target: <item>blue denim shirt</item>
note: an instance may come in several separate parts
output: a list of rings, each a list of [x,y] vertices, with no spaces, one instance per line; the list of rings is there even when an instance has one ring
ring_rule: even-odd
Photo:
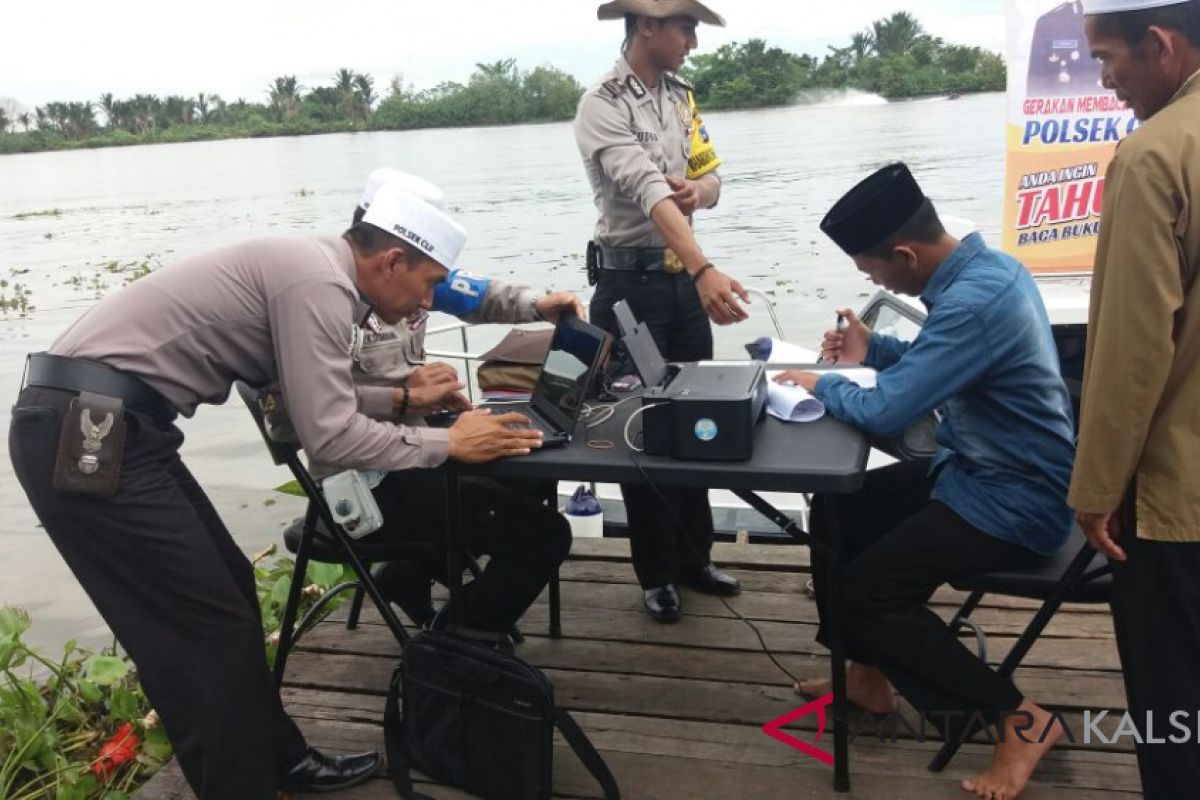
[[[864,365],[878,369],[878,388],[866,391],[838,375],[824,375],[813,393],[825,402],[830,415],[879,436],[896,435],[934,409],[943,410],[936,438],[942,449],[932,464],[938,473],[932,495],[981,531],[1047,555],[1059,550],[1069,534],[1072,517],[1065,500],[1074,459],[1074,437],[1069,396],[1063,381],[1047,314],[1034,280],[1017,260],[986,247],[981,236],[973,233],[935,272],[920,298],[930,313],[914,343],[874,333]]]

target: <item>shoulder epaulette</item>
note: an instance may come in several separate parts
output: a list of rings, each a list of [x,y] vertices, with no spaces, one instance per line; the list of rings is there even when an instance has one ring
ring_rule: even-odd
[[[618,78],[613,78],[602,83],[603,89],[607,91],[611,97],[616,98],[625,91],[625,88]]]
[[[675,73],[666,73],[665,76],[667,80],[676,84],[684,88],[689,91],[695,91],[695,87],[691,82]]]

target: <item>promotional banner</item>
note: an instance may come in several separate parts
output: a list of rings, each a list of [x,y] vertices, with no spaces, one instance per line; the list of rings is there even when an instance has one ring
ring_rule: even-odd
[[[1133,131],[1137,124],[1132,111],[1101,85],[1100,64],[1090,56],[1085,34],[1082,3],[1051,0],[1008,0],[1008,119],[1003,248],[1035,273],[1080,273],[1092,270],[1103,198],[1104,175],[1118,141]]]

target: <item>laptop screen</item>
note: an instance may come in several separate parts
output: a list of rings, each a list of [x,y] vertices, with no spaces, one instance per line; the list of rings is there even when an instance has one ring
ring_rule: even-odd
[[[532,397],[532,405],[562,429],[568,431],[572,428],[582,408],[589,385],[605,354],[609,338],[605,332],[572,316],[565,316],[558,324]]]

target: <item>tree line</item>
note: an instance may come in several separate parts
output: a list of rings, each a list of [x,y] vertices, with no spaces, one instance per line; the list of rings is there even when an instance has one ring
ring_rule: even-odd
[[[686,73],[696,86],[699,103],[711,110],[785,105],[811,90],[858,90],[896,99],[935,95],[1003,91],[1006,85],[1006,66],[1000,55],[976,47],[948,44],[940,38],[929,35],[915,17],[907,12],[899,12],[873,23],[869,29],[856,33],[844,48],[831,47],[823,59],[770,47],[761,39],[724,45],[713,53],[693,57]]]
[[[216,94],[116,97],[108,92],[94,102],[50,102],[32,111],[9,115],[0,107],[0,153],[181,141],[359,131],[493,125],[572,119],[584,87],[572,76],[549,65],[521,71],[512,58],[477,65],[466,83],[446,82],[419,92],[397,77],[381,94],[371,76],[341,68],[326,85],[305,88],[293,74],[276,77],[266,88],[264,103],[239,98],[231,103]],[[846,47],[832,48],[822,59],[769,46],[762,39],[724,45],[713,53],[693,57],[683,73],[695,83],[699,105],[710,110],[774,106],[792,104],[808,90],[853,89],[876,93],[890,99],[939,94],[1004,90],[1006,71],[1001,56],[978,48],[950,44],[928,34],[912,14],[899,12],[854,35]]]

